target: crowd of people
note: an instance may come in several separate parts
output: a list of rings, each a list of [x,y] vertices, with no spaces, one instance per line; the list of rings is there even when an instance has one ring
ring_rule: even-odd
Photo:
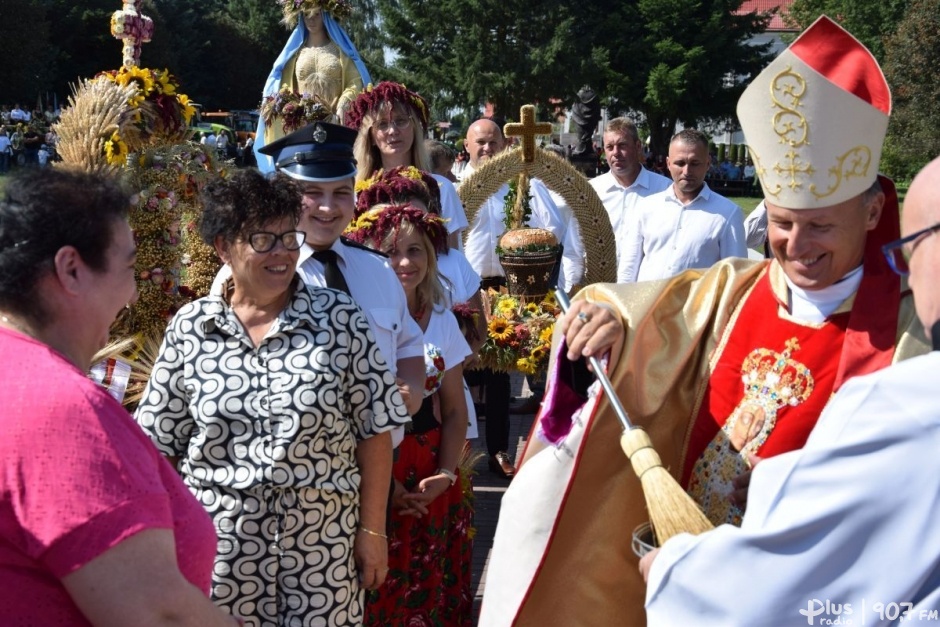
[[[17,103],[10,107],[6,105],[0,105],[0,175],[8,173],[15,167],[45,167],[50,163],[58,160],[57,150],[58,138],[53,126],[58,121],[59,113],[51,104],[47,106],[44,112],[38,109],[29,112]]]
[[[823,17],[749,84],[737,110],[752,152],[763,160],[760,238],[773,258],[749,259],[749,232],[739,207],[714,191],[708,181],[756,178],[754,164],[717,163],[705,134],[692,128],[674,134],[662,159],[648,157],[636,123],[622,116],[606,123],[600,147],[609,170],[588,180],[609,217],[615,239],[617,283],[584,287],[586,248],[573,209],[536,177],[529,182],[529,226],[546,229],[561,243],[557,289],[578,294],[558,325],[548,380],[530,379],[538,414],[521,461],[512,458],[510,376],[476,363],[487,329],[481,291],[507,285],[497,253],[511,186],[502,183],[468,222],[458,186],[511,146],[499,121],[484,117],[467,126],[463,153],[429,137],[429,104],[402,84],[372,80],[338,21],[346,4],[308,0],[283,4],[291,35],[263,90],[316,89],[332,113],[293,130],[259,125],[256,168],[240,168],[205,185],[197,234],[224,262],[209,293],[173,314],[133,416],[86,375],[117,314],[136,299],[136,243],[127,218],[133,194],[111,178],[59,168],[25,168],[10,180],[0,200],[0,354],[11,367],[0,389],[0,579],[0,605],[14,623],[94,625],[472,625],[473,480],[464,464],[484,416],[487,467],[507,485],[488,573],[481,625],[790,624],[812,615],[834,620],[873,603],[906,605],[910,621],[940,606],[939,536],[932,530],[940,491],[933,465],[940,418],[930,393],[940,335],[940,294],[927,277],[940,257],[940,159],[928,165],[912,184],[902,222],[893,183],[876,172],[890,110],[890,93],[874,57],[838,25]],[[716,529],[698,535],[678,534],[642,558],[632,553],[629,533],[648,519],[642,485],[620,452],[620,425],[585,359],[599,356],[632,421],[648,432],[666,467]],[[767,122],[784,74],[804,80],[804,90],[781,89],[804,124]],[[48,114],[16,107],[1,112],[22,146]],[[866,624],[891,624],[896,618],[868,612]],[[0,128],[0,174],[3,148],[14,140]],[[782,167],[798,158],[816,168]]]

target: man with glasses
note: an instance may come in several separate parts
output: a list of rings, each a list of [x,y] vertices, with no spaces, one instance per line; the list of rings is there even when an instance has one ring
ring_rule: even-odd
[[[630,531],[648,520],[641,486],[619,447],[620,427],[602,394],[587,391],[591,376],[580,369],[578,357],[611,353],[610,376],[633,423],[647,429],[662,461],[715,525],[739,523],[751,497],[765,507],[767,495],[748,488],[749,470],[758,461],[801,449],[832,395],[850,380],[928,351],[909,291],[888,265],[880,247],[899,237],[899,215],[893,183],[876,175],[890,109],[890,91],[872,54],[829,18],[821,18],[751,82],[740,98],[737,112],[765,193],[772,261],[724,260],[706,270],[690,270],[665,281],[584,288],[559,324],[568,348],[560,354],[545,400],[554,411],[543,413],[513,485],[504,497],[483,601],[484,623],[493,612],[519,624],[578,624],[589,608],[590,624],[645,624],[644,601],[655,602],[660,579],[654,578],[648,595],[630,547]],[[746,558],[727,562],[755,580],[775,572],[753,569]],[[764,601],[747,586],[727,586],[739,595],[742,607]],[[802,618],[794,613],[751,621],[786,625]],[[723,579],[700,572],[701,586],[723,586]],[[703,624],[697,617],[659,624]],[[724,624],[751,624],[732,615]]]
[[[940,244],[934,235],[940,230],[940,162],[937,158],[916,177],[906,198],[903,225],[906,236],[882,247],[893,271],[909,277],[918,316],[932,343],[933,352],[848,381],[830,401],[803,449],[763,461],[754,473],[748,509],[741,527],[724,526],[696,537],[683,533],[641,559],[640,568],[649,583],[647,606],[650,625],[796,624],[803,617],[822,624],[880,624],[936,621],[940,600],[940,534],[936,522],[940,516],[940,408],[935,398],[940,375],[940,286],[935,279],[940,263]]]

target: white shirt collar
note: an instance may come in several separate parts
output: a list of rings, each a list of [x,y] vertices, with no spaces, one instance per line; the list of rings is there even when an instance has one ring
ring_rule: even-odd
[[[863,266],[860,265],[831,286],[816,290],[807,290],[797,287],[784,273],[784,278],[789,288],[791,315],[798,320],[813,323],[822,323],[848,298],[858,290],[863,274]]]

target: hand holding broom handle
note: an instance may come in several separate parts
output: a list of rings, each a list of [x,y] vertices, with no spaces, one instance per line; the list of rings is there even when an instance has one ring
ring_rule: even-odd
[[[587,358],[609,401],[624,429],[620,444],[641,483],[652,527],[660,545],[671,537],[680,533],[698,534],[714,528],[694,501],[663,466],[661,460],[645,430],[634,427],[613,386],[596,357],[592,356]],[[563,290],[557,289],[554,296],[566,315],[570,309],[570,302]],[[589,319],[581,318],[587,323]]]

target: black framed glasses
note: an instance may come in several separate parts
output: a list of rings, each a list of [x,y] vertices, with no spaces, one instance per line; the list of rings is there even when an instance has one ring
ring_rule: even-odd
[[[901,276],[905,276],[909,274],[909,261],[915,249],[926,237],[940,229],[940,222],[931,226],[889,243],[882,246],[882,251],[885,256],[888,263],[892,270]]]
[[[278,234],[261,231],[252,233],[248,235],[247,239],[252,249],[259,253],[265,253],[273,250],[277,242],[280,241],[288,251],[298,250],[303,244],[305,240],[306,233],[298,230],[293,230]]]

